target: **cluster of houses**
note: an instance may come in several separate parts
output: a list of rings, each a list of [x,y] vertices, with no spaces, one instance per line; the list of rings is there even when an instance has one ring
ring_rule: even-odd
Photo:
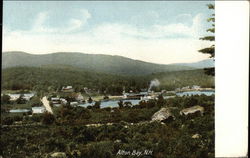
[[[58,107],[62,105],[66,105],[68,102],[65,98],[61,97],[52,97],[51,96],[50,101],[54,107],[55,106]],[[77,106],[77,105],[85,102],[85,100],[81,93],[76,93],[73,95],[73,99],[74,101],[69,102],[69,105],[73,106]]]
[[[10,110],[10,112],[15,113],[21,112],[21,113],[25,112],[29,112],[31,111],[33,115],[34,114],[43,113],[47,110],[42,106],[38,106],[36,107],[32,107],[30,111],[29,109],[16,109]],[[25,93],[23,94],[6,94],[10,97],[10,101],[16,101],[17,99],[21,97],[21,98],[27,100],[25,101],[30,101],[33,96],[34,98],[35,94],[36,93]]]
[[[122,98],[125,100],[134,100],[132,99],[139,100],[137,99],[142,100],[157,99],[157,96],[164,93],[175,93],[181,91],[200,90],[201,88],[200,86],[194,85],[192,86],[188,86],[180,88],[175,89],[175,91],[170,91],[162,90],[161,92],[157,92],[151,91],[150,92],[145,90],[137,93],[135,93],[131,91],[128,93],[127,94],[124,90]],[[78,106],[79,104],[83,104],[87,102],[85,100],[81,93],[74,93],[73,94],[74,90],[72,86],[65,86],[63,87],[62,87],[61,91],[69,94],[70,98],[70,101],[66,100],[66,97],[60,97],[58,96],[54,97],[49,97],[49,100],[52,105],[57,107],[68,104],[71,106]],[[10,100],[12,101],[16,101],[17,99],[21,97],[26,100],[28,101],[36,94],[34,93],[28,93],[24,94],[7,94],[10,96]],[[43,113],[47,110],[42,106],[40,107],[32,107],[31,111],[32,111],[33,114],[39,113]],[[90,93],[89,92],[86,87],[86,93]]]
[[[63,92],[74,92],[74,90],[72,86],[63,86],[62,89]]]
[[[34,93],[27,93],[23,94],[8,94],[9,98],[10,96],[10,101],[15,101],[19,98],[21,97],[26,100],[28,101],[36,94]]]
[[[176,88],[175,91],[169,91],[163,90],[160,92],[148,91],[144,91],[137,93],[130,92],[128,93],[123,92],[123,99],[138,99],[142,100],[157,99],[157,96],[161,95],[159,94],[168,93],[175,93],[181,91],[197,90],[201,90],[201,87],[197,85],[192,85],[194,86],[188,86],[180,88]]]
[[[190,86],[188,86],[180,88],[176,88],[175,91],[179,91],[192,90],[200,90],[201,88],[201,87],[197,85],[193,85],[192,87]]]
[[[123,99],[131,99],[129,100],[133,99],[132,100],[134,99],[139,100],[137,99],[142,100],[157,99],[158,95],[165,92],[166,91],[159,92],[149,91],[151,92],[143,91],[142,92],[136,93],[131,92],[129,93],[123,93]]]

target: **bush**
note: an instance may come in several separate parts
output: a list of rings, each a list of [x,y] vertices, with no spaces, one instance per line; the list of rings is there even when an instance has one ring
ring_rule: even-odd
[[[5,125],[10,125],[14,123],[14,121],[12,117],[6,117],[2,119],[2,124]]]
[[[123,108],[124,107],[123,102],[121,99],[118,103],[119,107],[119,108]]]
[[[89,97],[88,102],[88,103],[92,103],[93,101],[91,97]]]
[[[94,105],[93,108],[98,109],[100,109],[101,102],[97,101],[97,103],[96,101]]]
[[[43,115],[42,122],[44,124],[49,125],[54,123],[55,122],[55,118],[54,115],[47,112],[46,111]]]
[[[4,94],[1,98],[1,104],[9,104],[10,102],[10,97],[11,96],[7,95]]]
[[[28,101],[23,98],[23,94],[20,95],[20,96],[16,101],[17,104],[24,104]]]
[[[30,101],[29,100],[29,104],[33,107],[38,106],[42,106],[42,103],[39,97],[32,97]]]

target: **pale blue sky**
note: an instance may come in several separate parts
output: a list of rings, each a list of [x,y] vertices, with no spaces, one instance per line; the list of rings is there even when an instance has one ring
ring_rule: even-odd
[[[208,43],[197,40],[207,32],[204,31],[212,25],[205,20],[214,12],[206,8],[206,4],[211,3],[211,1],[191,1],[187,2],[175,1],[99,1],[74,1],[70,2],[62,1],[48,1],[44,2],[40,1],[36,2],[28,1],[4,1],[3,6],[3,27],[4,31],[3,44],[3,51],[19,50],[31,53],[38,54],[48,53],[60,51],[74,51],[88,53],[120,55],[132,58],[151,62],[162,63],[189,62],[201,60],[208,57],[194,51]]]

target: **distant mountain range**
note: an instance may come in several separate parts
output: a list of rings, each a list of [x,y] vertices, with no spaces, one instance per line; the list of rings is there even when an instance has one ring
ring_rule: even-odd
[[[49,67],[58,66],[82,68],[89,71],[94,71],[98,72],[111,73],[121,75],[143,75],[160,72],[178,71],[185,70],[190,70],[202,68],[207,67],[213,67],[213,64],[210,59],[199,62],[194,63],[190,63],[170,64],[168,65],[151,63],[138,60],[135,60],[128,58],[120,56],[105,55],[97,54],[90,54],[67,52],[61,52],[48,54],[36,55],[23,52],[14,51],[12,52],[6,52],[2,53],[2,69],[6,68],[15,67],[21,67],[25,66],[30,67]]]
[[[214,67],[215,63],[214,64],[214,59],[208,59],[204,60],[192,63],[178,63],[173,65],[178,65],[191,67],[200,69],[201,68],[205,68]]]

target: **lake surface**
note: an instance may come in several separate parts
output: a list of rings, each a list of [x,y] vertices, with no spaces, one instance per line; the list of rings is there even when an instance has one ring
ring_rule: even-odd
[[[205,95],[210,96],[215,94],[215,91],[189,91],[185,92],[179,92],[175,94],[178,96],[187,96],[196,95],[200,95],[204,94]],[[120,101],[118,100],[110,100],[106,101],[101,101],[101,104],[100,106],[101,108],[112,107],[110,108],[115,107],[119,107],[118,102]],[[132,106],[137,105],[138,105],[141,100],[137,99],[139,100],[135,100],[129,99],[131,100],[127,99],[129,100],[123,100],[123,103],[127,102],[131,102]],[[89,106],[93,106],[95,104],[94,100],[92,103],[86,103],[80,104],[77,106],[85,107]],[[164,99],[172,98],[176,96],[165,96]]]
[[[187,96],[196,95],[200,95],[204,94],[205,95],[210,96],[215,94],[215,91],[189,91],[185,92],[179,92],[175,94],[178,96]]]
[[[32,110],[26,109],[13,109],[8,112],[13,113],[23,113],[31,111]]]
[[[108,101],[102,101],[100,106],[101,108],[112,107],[119,107],[119,106],[118,104],[119,100],[110,100]],[[141,100],[123,100],[123,103],[127,102],[131,102],[132,106],[134,105],[138,105]],[[92,106],[96,103],[94,102],[90,103],[79,104],[78,106],[84,107],[91,106]]]

